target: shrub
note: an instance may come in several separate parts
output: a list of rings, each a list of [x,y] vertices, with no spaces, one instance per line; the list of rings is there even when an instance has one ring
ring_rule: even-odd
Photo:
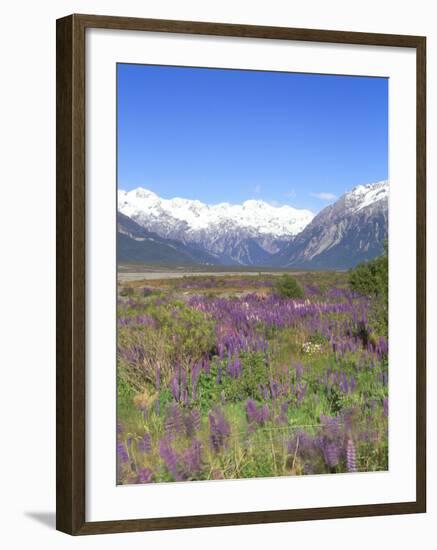
[[[304,291],[295,278],[287,274],[285,274],[280,277],[276,283],[275,288],[276,292],[283,298],[293,298],[298,299],[304,297]]]
[[[128,318],[132,319],[131,323],[119,327],[118,336],[118,353],[119,377],[123,378],[136,392],[141,392],[148,387],[152,387],[156,389],[160,386],[169,384],[179,366],[184,370],[210,354],[214,348],[215,342],[214,321],[205,318],[204,314],[189,307],[182,302],[174,301],[163,302],[158,297],[155,301],[152,297],[147,304],[143,304],[135,309],[129,306],[124,312]],[[141,322],[142,317],[146,317],[147,323]],[[157,370],[159,366],[159,377],[157,377]],[[129,315],[133,310],[135,314]]]
[[[382,255],[370,261],[360,263],[354,268],[349,271],[349,285],[352,290],[360,294],[370,296],[376,296],[386,300],[388,293],[388,252],[386,243],[384,252]]]
[[[386,242],[384,248],[384,253],[380,256],[370,261],[358,264],[357,266],[349,271],[349,285],[352,290],[358,293],[372,298],[372,303],[370,307],[370,313],[371,323],[376,332],[386,335],[388,334],[388,248]]]
[[[120,291],[120,296],[125,297],[130,297],[134,295],[135,293],[133,288],[131,287],[122,287]]]

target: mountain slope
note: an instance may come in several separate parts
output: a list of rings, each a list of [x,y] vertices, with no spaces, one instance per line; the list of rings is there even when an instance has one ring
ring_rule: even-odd
[[[117,262],[136,262],[152,264],[176,264],[191,265],[202,264],[206,265],[218,263],[217,259],[213,256],[204,251],[193,246],[188,246],[181,242],[175,240],[165,239],[152,232],[146,230],[131,219],[118,211],[117,216]]]
[[[119,256],[122,261],[139,261],[149,263],[185,263],[285,267],[312,269],[346,269],[361,261],[373,258],[382,252],[388,229],[388,182],[356,186],[314,217],[309,211],[295,209],[289,206],[275,207],[262,201],[247,201],[238,206],[225,203],[210,206],[200,202],[183,199],[166,200],[147,190],[137,189],[128,193],[119,191]]]
[[[342,196],[338,201],[322,210],[304,229],[297,237],[277,254],[273,260],[277,266],[322,269],[330,268],[337,269],[345,269],[355,265],[360,261],[371,259],[383,252],[384,243],[388,233],[388,181],[358,186]]]
[[[309,211],[296,209],[286,205],[279,207],[273,206],[263,201],[249,200],[241,204],[222,203],[214,205],[208,205],[199,201],[177,198],[168,200],[160,198],[154,192],[139,188],[129,192],[119,190],[118,195],[118,209],[142,227],[157,234],[161,237],[179,240],[186,244],[198,246],[214,256],[223,264],[269,265],[271,255],[279,251],[283,242],[290,242],[315,216]]]

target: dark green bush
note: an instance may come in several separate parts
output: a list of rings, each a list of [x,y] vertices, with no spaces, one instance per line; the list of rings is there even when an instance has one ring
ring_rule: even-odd
[[[362,295],[368,296],[372,298],[372,303],[370,307],[370,319],[372,327],[378,334],[388,335],[388,249],[386,241],[384,249],[384,253],[380,256],[370,261],[361,263],[349,271],[349,285],[352,290]]]
[[[120,291],[120,296],[125,297],[129,297],[134,296],[135,293],[134,288],[130,287],[122,287]]]
[[[276,283],[275,288],[276,292],[282,297],[287,298],[294,298],[298,299],[304,297],[304,292],[302,288],[296,279],[290,275],[285,274],[280,277]]]
[[[387,245],[385,245],[384,253],[380,256],[370,261],[360,263],[354,268],[349,271],[349,285],[352,290],[360,294],[370,296],[377,296],[383,299],[388,297],[388,254]]]

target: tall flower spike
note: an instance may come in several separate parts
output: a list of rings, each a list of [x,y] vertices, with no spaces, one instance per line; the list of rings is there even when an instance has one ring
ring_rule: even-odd
[[[251,399],[249,398],[246,403],[246,410],[247,418],[249,423],[253,423],[257,418],[257,408],[255,402]]]
[[[141,468],[138,472],[138,478],[137,482],[140,483],[148,483],[152,482],[153,478],[153,473],[151,469],[149,468]]]
[[[118,443],[117,446],[117,452],[119,459],[121,463],[127,463],[129,460],[129,455],[127,451],[126,447],[124,443]]]
[[[151,437],[149,433],[145,432],[142,438],[138,441],[137,446],[138,450],[141,452],[150,453],[151,451]]]
[[[210,425],[210,440],[211,446],[215,452],[218,452],[227,445],[227,441],[230,434],[230,427],[223,414],[220,410],[216,410],[215,416],[211,411],[208,416]]]
[[[180,476],[178,470],[178,457],[176,453],[173,449],[170,442],[166,437],[159,442],[159,453],[166,466],[168,470],[173,476],[176,481],[180,481]]]

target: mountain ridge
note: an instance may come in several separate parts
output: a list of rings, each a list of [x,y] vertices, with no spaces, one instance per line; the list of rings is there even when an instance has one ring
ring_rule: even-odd
[[[347,268],[364,259],[370,259],[382,251],[388,228],[388,199],[389,185],[387,181],[356,186],[315,215],[309,211],[285,205],[275,206],[260,200],[248,200],[239,205],[224,203],[208,205],[200,201],[180,198],[162,199],[150,190],[139,188],[129,192],[118,190],[118,207],[121,215],[135,223],[140,229],[153,233],[156,238],[176,243],[179,250],[191,257],[204,253],[203,263],[230,265],[249,265],[309,268]]]
[[[296,238],[293,242],[286,245],[275,258],[276,263],[285,267],[300,267],[311,266],[315,268],[338,268],[345,269],[353,266],[360,261],[369,260],[383,252],[384,242],[388,235],[388,203],[389,185],[387,181],[383,181],[372,184],[357,186],[350,191],[345,193],[334,203],[321,210]]]
[[[164,238],[176,239],[184,243],[200,246],[218,258],[226,265],[241,265],[259,263],[264,264],[271,255],[280,251],[280,242],[290,240],[302,230],[314,216],[312,212],[287,206],[275,207],[264,201],[250,199],[241,204],[219,203],[212,206],[197,200],[179,198],[163,199],[147,189],[138,188],[128,192],[122,190],[118,192],[118,209],[140,225]]]
[[[117,262],[137,262],[155,264],[159,264],[178,263],[184,265],[215,265],[220,263],[215,257],[202,250],[192,246],[189,246],[179,241],[162,238],[158,235],[143,228],[134,221],[120,212],[117,212]]]

